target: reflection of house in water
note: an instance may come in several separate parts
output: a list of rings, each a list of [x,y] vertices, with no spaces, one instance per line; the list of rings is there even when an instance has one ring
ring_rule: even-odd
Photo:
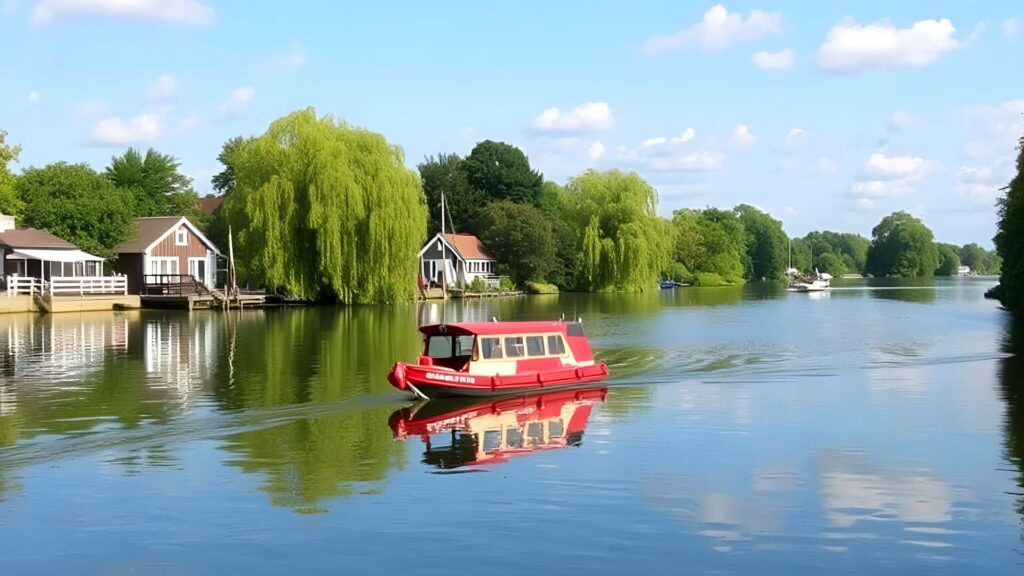
[[[545,393],[518,397],[482,400],[442,399],[399,410],[392,414],[389,423],[397,438],[419,435],[426,446],[423,462],[444,469],[505,462],[511,457],[549,449],[580,445],[593,405],[604,401],[607,389],[599,388]]]
[[[185,315],[173,314],[142,317],[142,332],[144,340],[144,360],[148,383],[152,387],[161,387],[170,391],[187,407],[211,378],[215,369],[217,342],[216,316],[209,314],[199,314]]]
[[[85,373],[100,368],[107,350],[126,352],[128,343],[129,319],[125,314],[98,313],[68,314],[41,316],[18,315],[5,318],[0,325],[0,374],[12,378],[29,372],[38,379],[43,376],[51,375],[58,380],[73,380]]]

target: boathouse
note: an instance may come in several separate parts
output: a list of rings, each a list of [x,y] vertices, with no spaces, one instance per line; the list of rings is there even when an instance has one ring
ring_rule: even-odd
[[[211,289],[215,288],[217,256],[221,255],[216,246],[193,224],[183,216],[135,218],[135,239],[118,246],[114,269],[128,278],[128,291],[133,294],[142,294],[148,284],[179,284],[187,280]]]
[[[438,233],[428,241],[419,253],[421,284],[425,287],[457,286],[466,287],[477,278],[481,278],[490,285],[496,285],[499,279],[495,273],[496,260],[480,240],[476,236],[468,234],[446,234]]]

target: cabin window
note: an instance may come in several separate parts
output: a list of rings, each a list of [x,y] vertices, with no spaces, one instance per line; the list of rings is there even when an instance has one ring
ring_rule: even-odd
[[[471,356],[473,352],[474,342],[475,337],[472,335],[460,335],[455,338],[455,346],[454,355],[460,357]]]
[[[544,441],[544,422],[532,422],[528,424],[527,435],[532,445],[533,444],[542,444]]]
[[[484,452],[491,452],[500,449],[501,445],[501,430],[488,430],[484,432],[483,449]]]
[[[523,432],[521,428],[517,426],[506,428],[506,446],[509,448],[521,448],[523,445]]]
[[[528,356],[545,356],[544,341],[543,336],[526,336],[526,347]]]
[[[560,356],[565,354],[565,347],[563,339],[560,335],[551,335],[547,337],[548,350],[548,354]]]
[[[553,439],[562,437],[564,433],[564,422],[560,417],[559,419],[555,419],[548,422],[548,434],[549,438]]]
[[[506,356],[510,358],[516,358],[524,356],[524,352],[523,337],[519,336],[507,337],[505,339]]]
[[[427,351],[427,355],[432,358],[439,359],[452,357],[452,341],[450,336],[431,336],[428,340]]]
[[[178,246],[186,246],[188,243],[188,236],[187,229],[183,226],[178,228],[175,232],[175,244]]]
[[[499,338],[480,338],[480,346],[482,353],[483,359],[499,359],[503,358],[503,354],[502,350],[501,341]]]

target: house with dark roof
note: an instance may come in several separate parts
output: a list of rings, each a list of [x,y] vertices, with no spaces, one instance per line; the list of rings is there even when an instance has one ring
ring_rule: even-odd
[[[136,218],[134,239],[117,247],[118,256],[113,268],[128,278],[128,293],[141,294],[147,284],[170,283],[179,283],[183,277],[191,277],[211,289],[215,287],[217,257],[220,253],[216,246],[193,224],[183,216]]]
[[[197,203],[198,209],[206,214],[212,214],[220,208],[224,200],[224,196],[216,196],[212,197],[198,198]]]
[[[3,258],[3,275],[38,279],[49,281],[54,278],[67,277],[100,277],[103,272],[103,258],[84,252],[74,245],[44,230],[30,229],[7,229],[0,233],[0,252]]]
[[[476,236],[468,234],[445,234],[439,233],[430,239],[419,253],[420,267],[420,278],[422,286],[469,286],[477,277],[492,285],[497,283],[498,278],[495,272],[496,260],[486,247]]]

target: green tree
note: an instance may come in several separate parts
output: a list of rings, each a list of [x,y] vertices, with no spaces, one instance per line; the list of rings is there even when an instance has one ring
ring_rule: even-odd
[[[867,257],[866,267],[868,272],[876,276],[931,277],[938,266],[938,256],[931,231],[918,219],[903,211],[898,211],[884,218],[872,231],[872,240]]]
[[[1017,173],[1006,189],[1006,194],[997,201],[999,218],[995,240],[998,256],[1002,259],[1000,281],[997,295],[1004,306],[1013,311],[1018,313],[1024,310],[1024,136],[1019,141],[1017,164]]]
[[[521,285],[528,281],[545,281],[550,273],[556,266],[555,243],[551,224],[540,210],[530,205],[518,204],[508,201],[499,201],[489,205],[482,211],[482,240],[499,262],[499,272],[508,274],[516,284]]]
[[[463,162],[470,186],[486,195],[489,201],[506,200],[519,203],[537,204],[543,181],[542,175],[531,168],[528,158],[520,149],[505,143],[486,140],[477,144]]]
[[[746,276],[750,279],[764,278],[769,279],[782,278],[788,265],[788,238],[783,230],[781,221],[775,219],[765,212],[753,206],[742,204],[734,208],[744,229],[746,252],[750,266]]]
[[[961,260],[956,251],[956,247],[948,244],[940,243],[936,243],[936,247],[939,265],[934,274],[940,276],[951,276],[956,275],[961,264]]]
[[[817,266],[819,272],[826,273],[836,276],[840,276],[847,273],[847,267],[843,261],[842,257],[833,252],[826,252],[818,257]]]
[[[242,142],[230,156],[236,182],[222,207],[237,236],[237,258],[247,263],[249,278],[296,296],[352,303],[405,300],[413,295],[418,266],[417,253],[425,239],[427,212],[418,175],[405,167],[402,149],[388,143],[382,135],[348,125],[329,116],[318,118],[313,108],[294,112],[273,122],[264,135]]]
[[[235,171],[235,156],[242,148],[245,143],[250,140],[242,137],[233,137],[225,142],[222,147],[221,151],[218,155],[218,160],[223,166],[222,170],[211,178],[211,185],[219,194],[225,196],[234,190],[236,182]]]
[[[655,189],[635,173],[625,173],[615,170],[604,172],[589,170],[571,179],[566,187],[566,208],[575,226],[577,246],[581,255],[577,283],[580,288],[591,291],[604,290],[640,291],[653,287],[661,273],[670,261],[673,231],[670,224],[656,215],[657,195]]]
[[[828,231],[815,231],[806,235],[803,240],[810,247],[812,254],[812,267],[816,267],[820,270],[825,267],[820,260],[821,256],[827,253],[833,253],[841,259],[848,272],[864,273],[870,241],[860,235],[849,233],[840,233]]]
[[[556,265],[548,275],[548,280],[562,289],[577,289],[576,282],[578,278],[579,262],[579,248],[576,241],[576,234],[571,214],[568,209],[567,193],[564,188],[553,182],[544,181],[538,203],[540,209],[551,224],[555,241]]]
[[[987,251],[974,242],[963,246],[960,250],[960,260],[962,264],[969,267],[972,272],[985,273],[985,262],[988,255]]]
[[[200,218],[197,204],[198,196],[193,188],[191,179],[180,172],[180,162],[173,156],[160,153],[151,148],[144,154],[133,148],[129,148],[123,155],[113,157],[104,174],[115,186],[130,191],[134,201],[134,215],[139,217],[184,215],[194,220]]]
[[[746,247],[743,226],[735,212],[711,208],[701,210],[680,209],[674,213],[672,222],[675,260],[681,263],[693,274],[715,274],[728,283],[742,283],[746,257]]]
[[[481,210],[489,200],[485,193],[470,186],[464,160],[456,154],[440,154],[436,157],[427,157],[418,167],[428,208],[429,218],[428,235],[432,236],[441,230],[440,212],[442,191],[444,193],[446,208],[445,228],[449,232],[455,231],[479,235],[480,231]]]
[[[108,258],[115,257],[115,247],[129,239],[132,233],[133,201],[130,191],[113,186],[109,180],[85,164],[70,164],[59,162],[40,168],[27,168],[17,181],[16,188],[25,205],[22,215],[22,222],[25,226],[45,229],[91,253]]]
[[[12,162],[17,162],[21,150],[21,146],[11,145],[6,143],[7,132],[0,129],[0,214],[13,215],[20,214],[23,204],[16,193],[15,186],[16,179],[7,166]]]

